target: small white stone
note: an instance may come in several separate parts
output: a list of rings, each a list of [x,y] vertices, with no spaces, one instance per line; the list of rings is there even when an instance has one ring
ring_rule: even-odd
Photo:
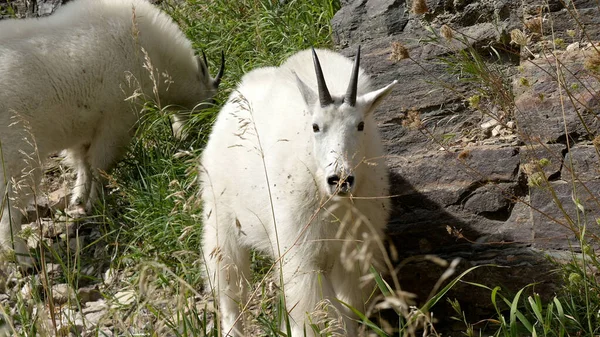
[[[28,282],[21,288],[20,293],[22,297],[22,298],[27,300],[32,298],[32,288],[29,282]]]
[[[98,332],[98,336],[109,337],[113,337],[113,333],[109,328],[103,327],[105,328],[100,328]]]
[[[104,274],[103,282],[105,285],[109,285],[113,283],[116,279],[117,273],[111,268],[109,268]]]
[[[115,299],[115,303],[112,307],[129,305],[135,301],[136,297],[135,291],[131,290],[127,290],[125,291],[121,291],[115,294],[114,299]]]
[[[499,135],[503,127],[502,125],[497,125],[493,128],[492,132],[492,136],[495,137]]]
[[[52,295],[55,303],[59,305],[66,303],[71,300],[71,301],[75,299],[75,294],[73,289],[67,284],[56,284],[52,286]]]
[[[64,186],[50,193],[48,197],[50,206],[53,209],[63,211],[68,207],[68,200],[70,197],[69,190]]]
[[[26,242],[29,249],[35,249],[40,246],[40,239],[39,232],[32,232],[30,236],[29,234],[26,239]]]
[[[97,312],[92,312],[85,315],[85,319],[86,323],[96,326],[104,316],[107,315],[107,311],[95,311]]]
[[[480,127],[485,130],[489,129],[497,125],[498,125],[498,121],[494,119],[491,119],[481,124]]]
[[[575,42],[570,44],[566,47],[566,51],[570,51],[569,52],[577,50],[581,47],[580,46],[579,42]]]
[[[83,322],[83,318],[80,312],[75,310],[77,309],[65,308],[60,311],[60,321],[57,325],[57,330],[59,331],[59,335],[64,336],[69,336],[72,334],[75,336],[80,336],[84,326]]]
[[[107,309],[108,309],[108,305],[104,299],[99,299],[101,300],[91,302],[87,302],[85,307],[82,310],[83,313],[86,314],[94,312],[103,311]]]
[[[102,319],[104,317],[108,314],[108,306],[105,300],[102,299],[97,301],[87,303],[85,308],[82,309],[82,313],[84,314],[85,320],[88,323],[96,327]]]

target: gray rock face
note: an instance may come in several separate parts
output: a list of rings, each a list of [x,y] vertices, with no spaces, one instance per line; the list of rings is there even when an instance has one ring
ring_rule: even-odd
[[[387,36],[395,32],[403,30],[408,22],[408,13],[405,0],[362,0],[360,1],[350,1],[343,7],[338,12],[332,21],[332,25],[334,29],[336,42],[340,45],[344,46],[375,39]]]
[[[525,140],[538,139],[545,143],[552,143],[563,141],[566,133],[572,138],[582,137],[592,139],[600,128],[600,122],[598,118],[598,111],[600,104],[598,75],[585,69],[585,59],[596,53],[593,49],[585,51],[579,50],[552,55],[546,52],[539,58],[523,63],[514,91],[517,96],[516,103],[517,114],[516,119],[521,128],[521,133]],[[562,64],[561,74],[564,84],[560,86],[555,69],[557,64]],[[529,85],[522,85],[523,81]]]
[[[588,226],[600,218],[600,152],[590,141],[600,133],[600,82],[598,73],[592,73],[585,64],[594,51],[588,43],[600,41],[600,10],[594,1],[574,1],[581,27],[559,1],[542,2],[537,0],[453,1],[427,0],[429,12],[420,16],[410,13],[411,2],[387,0],[356,0],[344,2],[332,22],[335,42],[344,54],[352,57],[357,45],[362,44],[362,65],[374,78],[374,86],[383,86],[395,79],[401,82],[375,115],[388,153],[394,209],[388,228],[401,257],[435,254],[448,259],[462,257],[462,268],[489,263],[511,268],[480,268],[468,276],[469,280],[514,291],[532,282],[540,282],[535,291],[550,295],[560,280],[549,272],[555,267],[547,261],[546,254],[560,260],[574,249],[580,249],[576,237],[583,220],[577,220],[577,205],[572,201],[575,194],[586,212]],[[444,269],[418,258],[398,272],[405,290],[417,293],[423,302]],[[469,286],[458,286],[450,296],[459,300],[464,311],[487,317],[482,298],[489,298],[489,293]],[[469,52],[468,47],[478,51],[488,68],[469,81],[467,70],[455,61],[453,70],[439,60],[464,51]],[[508,98],[500,105],[484,87],[494,83],[481,78],[494,70],[512,81],[500,83]],[[524,31],[530,38],[527,50],[509,42],[512,29]],[[410,52],[410,59],[396,59],[393,50],[398,41]],[[449,41],[440,36],[441,25],[448,25],[459,39]],[[481,95],[485,102],[476,109],[467,100],[474,95]],[[540,31],[534,23],[545,3]],[[444,307],[438,307],[438,318],[446,316]],[[558,63],[561,68],[560,82],[555,68]],[[552,27],[556,33],[554,41],[548,33]],[[419,120],[407,128],[416,114]],[[598,234],[593,226],[587,230]],[[435,31],[436,41],[430,40]]]
[[[64,3],[70,0],[15,0],[13,1],[0,1],[0,19],[5,18],[14,18],[37,17],[49,15]]]

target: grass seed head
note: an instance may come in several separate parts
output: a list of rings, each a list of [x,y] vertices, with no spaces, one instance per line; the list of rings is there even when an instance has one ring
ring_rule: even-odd
[[[598,73],[600,73],[600,50],[594,49],[588,54],[588,55],[585,60],[585,68],[589,70]]]
[[[408,50],[402,43],[398,42],[393,42],[391,45],[391,54],[389,58],[391,60],[395,62],[397,62],[404,59],[410,58],[409,52]]]
[[[429,12],[429,9],[425,0],[413,0],[412,7],[412,9],[411,9],[413,13],[418,15],[421,14],[425,14]]]
[[[596,149],[600,150],[600,135],[598,136],[597,136],[593,139],[592,143]]]
[[[511,42],[520,46],[527,46],[528,42],[528,37],[521,30],[517,29],[513,29],[510,33],[511,38]]]
[[[525,28],[529,31],[533,33],[541,34],[542,32],[542,18],[538,16],[538,17],[531,18],[525,21],[524,24]]]
[[[458,156],[459,159],[464,160],[469,159],[467,158],[471,157],[471,153],[470,150],[464,150],[460,152]]]
[[[481,100],[481,96],[477,95],[470,96],[467,100],[469,104],[469,106],[475,109],[478,109]]]
[[[450,40],[454,38],[454,31],[448,25],[444,24],[440,29],[440,33],[445,39]]]
[[[418,110],[414,109],[410,109],[407,113],[405,118],[404,118],[402,122],[402,126],[409,129],[416,130],[420,129],[423,126],[421,118],[420,113]]]

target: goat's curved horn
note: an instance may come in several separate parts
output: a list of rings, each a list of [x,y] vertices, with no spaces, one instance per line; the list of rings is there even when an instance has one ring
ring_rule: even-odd
[[[359,44],[356,55],[351,77],[344,100],[347,104],[351,106],[355,106],[357,97],[357,90],[359,70],[360,60],[360,50],[361,48]]]
[[[333,103],[331,96],[327,88],[321,67],[316,52],[313,47],[312,50],[314,65],[317,78],[318,89],[318,93],[321,106],[324,107],[328,105]]]
[[[202,49],[202,54],[205,67],[208,69],[208,63],[206,55],[204,51]]]
[[[224,73],[225,67],[225,60],[224,51],[222,51],[221,54],[221,63],[218,74],[217,75],[214,82],[216,87],[218,87],[221,81],[222,77]]]

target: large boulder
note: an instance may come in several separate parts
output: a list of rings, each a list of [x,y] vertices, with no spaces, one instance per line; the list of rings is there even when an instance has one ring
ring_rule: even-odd
[[[588,225],[600,218],[600,160],[592,139],[599,134],[600,76],[589,69],[588,59],[596,52],[589,44],[600,40],[600,10],[594,1],[575,0],[576,14],[557,0],[546,2],[535,0],[451,1],[427,0],[428,13],[418,15],[411,12],[412,3],[401,0],[347,0],[333,20],[334,41],[343,54],[353,56],[358,44],[362,45],[362,65],[374,78],[375,86],[382,86],[397,78],[400,84],[378,110],[376,117],[387,149],[395,208],[388,229],[401,259],[411,256],[412,263],[404,264],[398,273],[404,290],[418,294],[418,302],[423,303],[444,269],[418,256],[434,254],[447,259],[462,258],[461,269],[491,263],[500,267],[477,268],[467,279],[492,286],[499,285],[509,292],[538,281],[535,291],[550,296],[560,281],[548,259],[563,260],[580,249],[577,237],[582,225],[581,208],[585,209]],[[490,72],[503,75],[489,78],[487,84],[492,85],[494,79],[506,79],[497,90],[502,97],[492,97],[484,88],[486,81],[466,81],[453,55],[468,54],[472,50],[478,51]],[[472,286],[460,285],[449,296],[458,299],[466,313],[489,319],[489,292]],[[510,42],[513,29],[522,30],[529,38],[526,49]],[[439,33],[443,25],[448,26],[456,39],[448,40]],[[449,317],[448,307],[435,307],[438,317]],[[398,42],[406,49],[410,58],[397,56]],[[481,105],[470,103],[469,97],[482,98]],[[554,41],[549,36],[552,26],[556,33]],[[590,225],[588,232],[600,232]]]
[[[0,19],[5,18],[14,18],[37,17],[49,15],[55,11],[59,7],[69,0],[39,0],[35,1],[25,0],[20,0],[4,1],[0,0]]]

